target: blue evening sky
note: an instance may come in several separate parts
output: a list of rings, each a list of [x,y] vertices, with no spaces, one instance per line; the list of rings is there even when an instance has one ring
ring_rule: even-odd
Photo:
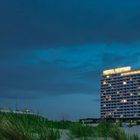
[[[40,113],[50,119],[76,119],[90,117],[100,117],[100,75],[104,69],[108,69],[126,66],[131,66],[135,69],[140,69],[140,1],[136,0],[69,0],[71,1],[63,0],[26,0],[22,1],[16,0],[4,0],[0,2],[0,107],[9,108],[7,107],[15,108],[17,103],[19,109],[27,108]]]

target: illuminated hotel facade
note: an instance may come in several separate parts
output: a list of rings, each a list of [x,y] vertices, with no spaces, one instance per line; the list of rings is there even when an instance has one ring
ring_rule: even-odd
[[[131,67],[122,67],[124,68],[120,68],[103,71],[101,81],[101,118],[140,118],[140,70],[131,70]]]

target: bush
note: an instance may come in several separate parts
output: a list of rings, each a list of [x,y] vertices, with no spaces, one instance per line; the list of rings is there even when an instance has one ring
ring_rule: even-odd
[[[121,130],[118,126],[114,126],[109,132],[109,136],[115,140],[127,140],[127,137],[125,133],[123,133],[125,132]]]
[[[78,123],[74,125],[70,128],[71,133],[77,137],[93,137],[95,133],[94,132],[94,128],[86,125],[87,126],[82,125]]]
[[[0,114],[0,140],[56,140],[60,138],[60,134],[58,129],[56,129],[48,128],[47,123],[47,121],[43,118],[36,116],[27,115],[7,114]]]
[[[103,137],[108,137],[109,135],[109,131],[112,129],[113,125],[112,125],[105,120],[102,120],[97,127],[98,135],[98,136]]]

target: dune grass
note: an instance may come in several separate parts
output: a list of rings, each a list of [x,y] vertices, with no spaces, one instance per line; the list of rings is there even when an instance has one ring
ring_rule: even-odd
[[[97,127],[93,127],[85,125],[84,126],[81,124],[74,125],[74,126],[70,128],[71,133],[77,137],[78,138],[82,138],[83,140],[87,139],[85,140],[89,139],[89,137],[93,139],[101,138],[101,137],[105,139],[112,138],[114,140],[140,140],[140,138],[136,135],[130,136],[126,135],[124,131],[117,125],[114,125],[104,120],[102,120]]]
[[[60,129],[63,130],[65,129],[70,131],[71,139],[72,140],[76,138],[83,140],[95,139],[101,137],[107,139],[107,138],[111,138],[114,140],[139,140],[139,137],[136,135],[131,136],[127,136],[119,126],[115,125],[113,125],[104,120],[101,121],[97,127],[94,127],[86,125],[81,124],[77,122],[59,121],[49,121],[46,119],[42,117],[33,115],[19,114],[5,113],[0,113],[0,140],[57,140],[60,138],[61,132],[60,134]]]
[[[59,130],[57,129],[49,128],[47,125],[47,120],[43,118],[37,116],[29,115],[21,114],[23,115],[15,114],[9,114],[1,113],[0,116],[0,140],[57,140],[60,136]]]

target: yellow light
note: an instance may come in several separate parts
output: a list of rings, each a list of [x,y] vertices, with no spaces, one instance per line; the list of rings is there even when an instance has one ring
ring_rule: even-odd
[[[103,71],[103,75],[115,74],[113,73],[115,73],[114,69],[110,69],[112,70],[107,70]]]
[[[129,66],[127,67],[119,68],[115,69],[115,73],[119,73],[129,71],[131,70],[131,67]]]
[[[126,72],[131,70],[131,67],[129,66],[127,67],[125,67],[113,69],[103,71],[103,75],[117,74],[119,73]]]
[[[135,70],[137,71],[126,72],[121,74],[121,76],[125,76],[129,75],[140,74],[140,70]]]
[[[103,85],[107,84],[106,80],[105,82],[104,80]]]
[[[127,103],[127,101],[128,100],[124,99],[120,101],[123,103]]]

